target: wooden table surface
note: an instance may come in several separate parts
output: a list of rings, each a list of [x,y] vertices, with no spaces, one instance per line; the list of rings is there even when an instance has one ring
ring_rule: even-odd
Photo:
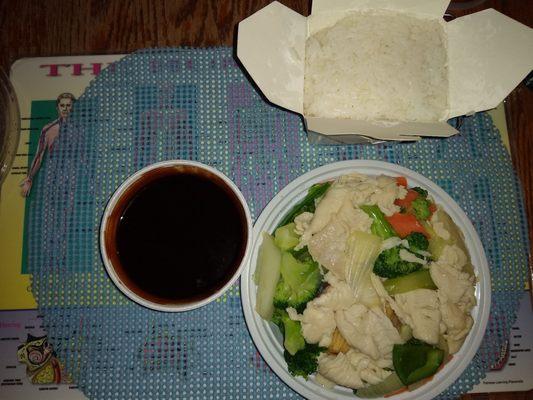
[[[144,47],[176,46],[187,46],[200,47],[225,45],[230,46],[234,44],[236,26],[239,21],[268,4],[270,0],[170,0],[166,1],[148,0],[131,1],[81,0],[0,0],[0,66],[7,71],[14,61],[23,57],[128,53]],[[506,112],[513,162],[525,192],[530,242],[533,243],[533,92],[522,84],[506,99]],[[456,16],[492,7],[529,26],[533,26],[533,1],[527,0],[463,0],[450,7],[449,12]],[[533,391],[526,393],[513,393],[463,396],[467,399],[533,399]],[[286,5],[304,15],[309,15],[310,2],[306,0],[280,0]],[[477,3],[483,3],[473,7]]]

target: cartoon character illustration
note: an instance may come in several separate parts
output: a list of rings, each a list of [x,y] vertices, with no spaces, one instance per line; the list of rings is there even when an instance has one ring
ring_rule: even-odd
[[[70,93],[62,93],[57,98],[56,103],[56,107],[58,114],[58,118],[44,126],[40,134],[38,146],[36,154],[30,168],[28,175],[21,183],[21,195],[25,197],[29,195],[32,186],[32,182],[42,163],[46,150],[50,152],[52,151],[55,142],[59,135],[61,125],[65,122],[69,115],[76,98]]]
[[[19,361],[26,364],[26,373],[33,384],[57,384],[70,381],[64,371],[63,365],[58,361],[52,348],[48,341],[46,336],[35,337],[28,333],[27,341],[18,347],[17,354]]]

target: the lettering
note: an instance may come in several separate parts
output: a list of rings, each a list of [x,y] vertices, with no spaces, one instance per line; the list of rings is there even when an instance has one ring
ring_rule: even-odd
[[[97,76],[102,70],[105,66],[105,63],[92,63],[88,64],[78,63],[73,64],[43,64],[38,67],[47,71],[46,76],[53,77],[58,77],[68,73],[72,76],[82,76],[86,73],[90,73],[90,75]],[[114,63],[108,63],[109,66],[113,67]]]
[[[102,64],[100,63],[91,63],[91,67],[86,67],[82,64],[73,64],[73,70],[72,75],[74,76],[78,76],[83,75],[83,71],[91,71],[91,74],[95,76],[99,74],[101,70]]]
[[[40,68],[48,68],[48,73],[46,76],[54,77],[61,76],[59,72],[59,68],[62,67],[70,67],[70,64],[43,64],[45,65],[40,65]]]

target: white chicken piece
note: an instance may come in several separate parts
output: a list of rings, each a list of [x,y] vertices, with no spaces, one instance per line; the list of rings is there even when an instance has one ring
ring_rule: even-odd
[[[385,214],[389,216],[401,210],[394,203],[395,200],[404,198],[407,192],[405,188],[397,185],[395,179],[383,175],[376,178],[366,177],[368,178],[356,184],[352,189],[351,200],[354,206],[358,206],[368,204],[377,204],[380,209]]]
[[[333,310],[325,307],[320,307],[313,305],[311,301],[307,306],[302,315],[297,314],[296,310],[292,308],[287,308],[287,312],[290,318],[301,322],[302,334],[307,343],[317,343],[323,347],[328,347],[331,342],[333,333],[336,327],[336,324]]]
[[[398,307],[402,311],[396,314],[400,320],[411,327],[414,337],[430,344],[436,345],[439,341],[441,314],[439,307],[439,302],[436,291],[428,289],[417,289],[412,291],[395,295],[394,298]]]
[[[323,266],[341,277],[344,276],[345,260],[345,253],[346,241],[351,231],[359,231],[370,232],[370,227],[372,224],[372,220],[365,212],[360,209],[355,209],[347,198],[346,198],[342,205],[336,214],[332,216],[330,222],[320,231],[314,234],[308,241],[308,249],[313,258]],[[303,244],[301,239],[300,244]]]
[[[349,195],[350,191],[347,187],[337,185],[334,182],[331,187],[327,190],[322,199],[317,206],[313,217],[308,227],[302,235],[299,242],[298,248],[302,248],[307,244],[314,234],[321,231],[330,223],[331,219],[340,209],[344,202],[345,198]]]
[[[393,178],[382,176],[375,178],[371,178],[356,174],[339,177],[332,185],[318,204],[312,219],[307,223],[307,227],[301,236],[300,241],[296,249],[301,249],[307,245],[310,253],[316,261],[328,269],[333,270],[341,277],[344,267],[344,249],[346,240],[351,231],[371,232],[372,219],[358,207],[364,204],[377,204],[386,215],[391,215],[400,209],[394,203],[395,199],[405,197],[405,188],[398,186]],[[297,231],[300,232],[305,223],[299,221]],[[302,218],[310,218],[306,216]]]
[[[370,229],[373,221],[364,211],[359,208],[354,208],[350,200],[346,199],[338,212],[335,217],[339,220],[346,224],[350,232],[354,231],[358,231],[370,233]]]
[[[402,249],[399,250],[399,255],[400,259],[401,259],[408,262],[417,263],[424,265],[426,265],[427,261],[418,257],[414,254],[402,248]]]
[[[310,212],[303,212],[295,217],[294,221],[295,225],[295,229],[294,230],[296,234],[301,235],[302,235],[309,226],[310,223],[313,218],[314,214]]]
[[[295,309],[291,308],[286,309],[290,318],[301,322],[302,330],[302,334],[308,343],[317,343],[321,346],[327,347],[331,342],[332,336],[336,326],[334,315],[334,311],[345,309],[351,306],[355,300],[352,292],[347,283],[338,279],[331,273],[327,273],[324,278],[329,285],[322,294],[308,303],[302,315],[298,314]]]
[[[405,324],[409,316],[400,308],[396,302],[388,293],[384,287],[382,282],[380,278],[376,275],[372,273],[371,276],[371,282],[374,289],[381,300],[383,305],[387,303],[389,304],[391,308],[399,319]]]
[[[369,356],[375,360],[383,359],[389,362],[388,366],[392,365],[392,349],[394,344],[404,343],[403,342],[398,332],[390,320],[378,306],[370,309],[361,304],[355,304],[345,310],[340,310],[335,313],[335,318],[339,331],[350,346]]]
[[[385,215],[390,216],[400,211],[400,207],[394,204],[394,201],[399,198],[403,199],[407,193],[406,189],[402,186],[397,185],[396,180],[390,177],[381,175],[376,179],[378,187],[374,194],[371,195],[369,204],[376,204]]]
[[[463,311],[456,305],[446,301],[446,297],[442,298],[439,294],[439,298],[441,302],[440,308],[442,317],[442,321],[446,328],[444,337],[447,342],[450,354],[454,354],[459,350],[463,343],[473,324],[473,320],[471,316]]]
[[[436,262],[430,264],[430,273],[433,281],[438,288],[438,295],[442,317],[442,322],[445,326],[444,337],[447,341],[450,353],[453,354],[459,350],[466,336],[469,332],[473,324],[473,320],[470,313],[476,302],[475,295],[475,290],[473,284],[473,277],[457,268],[462,262],[466,263],[466,257],[460,248],[455,249],[452,246],[446,246],[449,247],[446,257],[442,257]],[[453,266],[443,262],[454,262]]]
[[[462,270],[469,260],[463,250],[456,245],[447,245],[443,248],[442,253],[437,262],[441,264],[446,264],[451,266],[458,270]]]
[[[440,293],[450,302],[459,306],[460,309],[464,312],[469,312],[475,304],[475,290],[473,284],[473,278],[468,273],[462,272],[450,265],[441,263],[439,258],[439,261],[431,263],[429,269],[432,280],[438,288]]]
[[[337,355],[331,355],[324,352],[319,358],[318,363],[318,367],[317,369],[320,375],[333,382],[339,385],[356,389],[364,387],[364,384],[356,369],[353,368],[346,354],[342,353],[338,353]]]
[[[346,282],[337,278],[338,277],[329,271],[324,277],[324,279],[329,285],[322,293],[321,295],[312,300],[309,304],[316,306],[329,308],[335,311],[349,308],[355,301],[352,290]]]
[[[382,175],[377,178],[373,178],[358,174],[350,174],[339,177],[326,192],[316,208],[314,216],[309,225],[302,236],[303,245],[305,245],[312,235],[323,229],[330,221],[332,217],[339,211],[343,204],[345,199],[349,198],[355,208],[364,204],[377,204],[386,215],[390,215],[400,210],[398,206],[394,205],[394,201],[399,198],[404,198],[407,192],[405,188],[396,184],[395,179]]]
[[[380,251],[381,250],[382,251],[388,250],[401,244],[403,244],[401,238],[394,236],[393,237],[386,239],[382,242]]]
[[[345,251],[346,243],[349,233],[348,227],[342,222],[338,220],[334,220],[327,225],[324,229],[312,236],[307,245],[309,252],[315,261],[336,274],[340,277],[344,276],[345,262]]]
[[[438,216],[439,212],[434,212],[431,217],[430,219],[430,223],[436,235],[445,240],[449,240],[451,236],[450,232],[444,228],[444,223],[439,220]]]
[[[340,352],[336,355],[322,354],[319,359],[318,364],[318,370],[319,374],[331,381],[343,386],[355,389],[361,388],[370,384],[376,384],[387,378],[391,373],[379,365],[379,363],[371,359],[367,356],[352,349],[345,354]]]
[[[358,207],[362,205],[370,204],[370,198],[378,189],[377,183],[375,179],[370,178],[357,184],[352,191],[351,196],[351,200],[354,207]]]
[[[354,172],[349,174],[343,175],[337,178],[336,183],[337,185],[342,186],[348,186],[352,187],[357,185],[362,182],[366,181],[370,178],[366,175],[360,174],[356,172]]]

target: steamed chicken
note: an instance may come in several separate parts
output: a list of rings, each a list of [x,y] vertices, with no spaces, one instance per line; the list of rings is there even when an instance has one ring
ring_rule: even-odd
[[[312,187],[306,197],[289,212],[273,235],[264,232],[255,278],[259,288],[256,309],[261,316],[277,325],[282,333],[288,370],[294,375],[307,376],[314,373],[317,381],[327,386],[336,384],[358,390],[357,396],[381,395],[399,390],[434,374],[445,361],[460,349],[473,324],[471,312],[476,302],[474,289],[475,277],[461,233],[451,219],[422,188],[408,188],[405,178],[375,177],[353,173]]]

